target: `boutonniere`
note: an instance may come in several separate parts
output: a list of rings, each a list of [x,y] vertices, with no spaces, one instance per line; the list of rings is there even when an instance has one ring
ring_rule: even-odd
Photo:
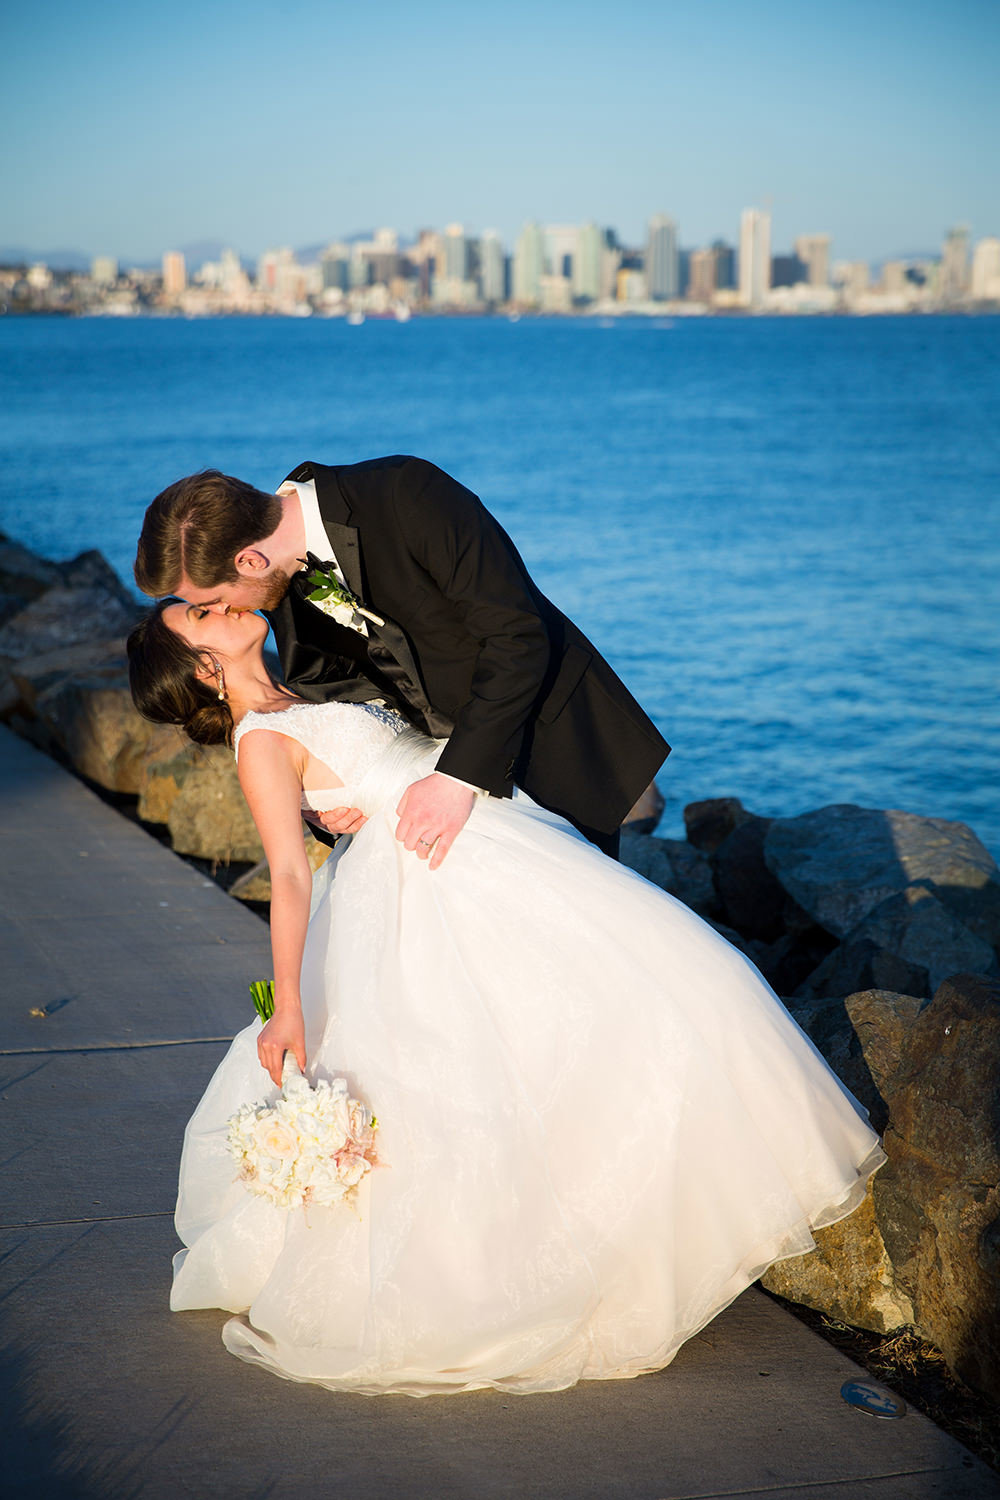
[[[336,575],[331,568],[323,568],[317,565],[308,573],[306,581],[313,590],[304,596],[324,613],[343,625],[354,626],[354,615],[359,615],[379,626],[383,626],[386,622],[381,617],[365,608],[354,594]]]

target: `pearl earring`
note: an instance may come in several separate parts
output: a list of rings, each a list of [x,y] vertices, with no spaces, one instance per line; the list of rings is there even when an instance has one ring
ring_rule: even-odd
[[[226,701],[226,696],[224,678],[222,666],[217,664],[216,674],[218,690],[217,695],[219,701]]]

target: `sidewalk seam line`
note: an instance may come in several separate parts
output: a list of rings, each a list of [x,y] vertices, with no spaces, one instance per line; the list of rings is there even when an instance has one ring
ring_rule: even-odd
[[[85,1044],[77,1046],[31,1047],[7,1049],[0,1049],[0,1058],[7,1057],[53,1055],[77,1053],[127,1050],[223,1043],[231,1043],[234,1039],[235,1033],[231,1035],[138,1042],[128,1042],[96,1044]]]
[[[63,1227],[82,1224],[114,1223],[159,1217],[173,1217],[173,1210],[132,1214],[74,1218],[52,1221],[36,1221],[14,1224],[0,1224],[0,1233],[8,1231],[52,1227]]]

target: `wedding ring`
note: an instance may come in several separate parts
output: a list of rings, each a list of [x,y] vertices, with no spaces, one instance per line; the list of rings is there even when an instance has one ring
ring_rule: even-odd
[[[421,838],[417,841],[419,845],[423,845],[427,847],[431,847],[433,842],[425,839]]]

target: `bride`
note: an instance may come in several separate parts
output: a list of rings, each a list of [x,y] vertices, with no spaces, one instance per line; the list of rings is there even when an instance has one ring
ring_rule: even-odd
[[[229,1309],[223,1337],[228,1350],[283,1377],[356,1392],[428,1395],[494,1387],[517,1393],[562,1389],[581,1379],[629,1377],[659,1368],[773,1262],[813,1248],[812,1230],[852,1213],[884,1156],[865,1114],[747,959],[682,904],[595,850],[569,823],[526,798],[478,798],[469,821],[440,865],[396,839],[396,809],[406,785],[431,771],[441,748],[381,704],[303,703],[269,677],[261,654],[268,626],[258,614],[221,614],[166,600],[133,633],[128,644],[133,697],[146,717],[183,725],[196,742],[229,743],[270,864],[275,1016],[238,1034],[187,1127],[181,1164],[172,1309]],[[283,1209],[245,1191],[226,1148],[227,1121],[242,1105],[276,1098],[286,1051],[317,1081],[340,1074],[378,1115],[380,1168],[364,1179],[356,1206]],[[366,813],[365,825],[331,854],[313,884],[301,834],[301,813],[350,805]]]

